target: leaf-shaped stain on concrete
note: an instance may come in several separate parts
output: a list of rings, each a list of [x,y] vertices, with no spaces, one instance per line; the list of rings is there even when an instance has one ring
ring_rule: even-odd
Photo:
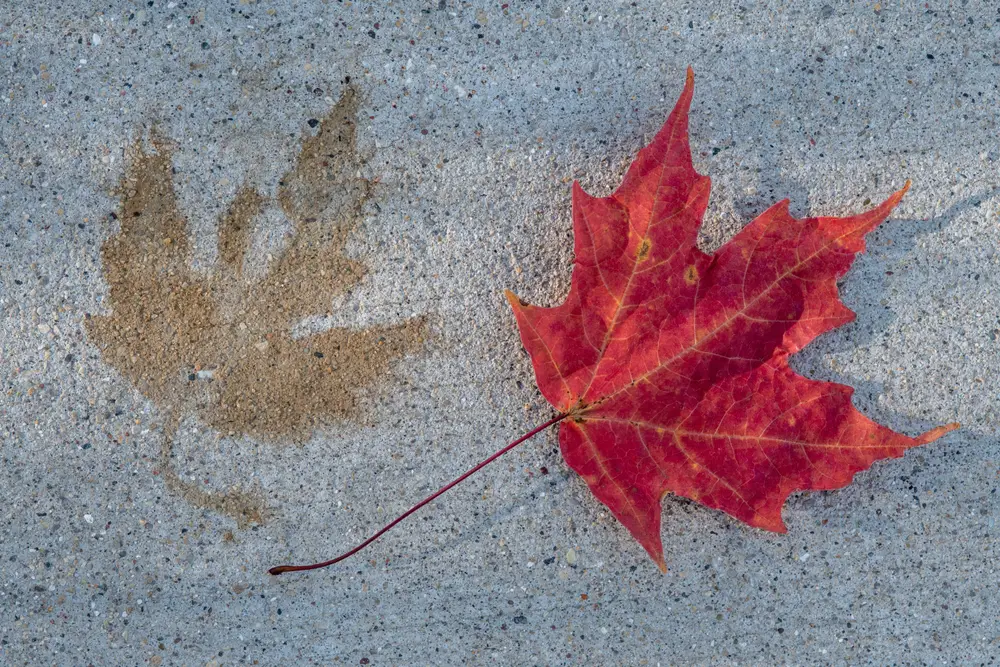
[[[239,492],[211,493],[182,481],[173,469],[170,444],[179,418],[193,414],[224,434],[243,434],[267,441],[302,441],[321,425],[357,416],[356,389],[377,382],[393,360],[420,347],[426,331],[423,319],[411,319],[397,325],[357,329],[335,328],[311,335],[293,337],[293,327],[307,317],[327,313],[333,297],[348,290],[364,276],[365,265],[343,254],[348,236],[362,218],[373,184],[358,175],[366,162],[357,152],[355,118],[359,95],[349,88],[311,136],[305,136],[297,163],[280,181],[276,203],[250,187],[241,189],[219,221],[219,249],[216,267],[208,274],[193,270],[186,220],[178,208],[172,177],[172,143],[155,132],[151,135],[152,152],[137,142],[121,186],[120,229],[101,248],[112,314],[89,318],[87,329],[108,361],[174,420],[167,433],[162,462],[167,483],[195,503],[233,515],[242,523],[262,520],[263,500]],[[269,262],[265,273],[243,270],[258,218],[268,206],[279,206],[295,230],[283,253]]]

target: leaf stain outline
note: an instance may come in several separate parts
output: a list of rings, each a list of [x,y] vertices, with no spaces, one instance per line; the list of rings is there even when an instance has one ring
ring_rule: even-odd
[[[312,134],[305,135],[295,164],[280,180],[276,198],[269,198],[247,185],[240,188],[219,220],[218,259],[209,274],[193,270],[186,218],[179,209],[172,178],[174,145],[154,128],[149,137],[150,151],[136,140],[118,190],[120,230],[104,242],[101,252],[111,314],[88,317],[85,329],[106,360],[168,415],[160,461],[167,485],[194,505],[233,516],[241,526],[266,520],[262,494],[236,488],[220,493],[182,480],[174,468],[173,440],[181,419],[191,415],[225,435],[243,435],[273,443],[305,441],[316,429],[361,416],[356,390],[374,385],[388,372],[392,361],[421,348],[426,337],[426,318],[417,317],[392,325],[358,328],[334,328],[298,338],[292,328],[304,318],[328,312],[332,298],[353,288],[368,271],[364,263],[343,254],[349,235],[361,221],[374,184],[358,175],[367,163],[357,150],[355,120],[360,96],[355,88],[348,88]],[[293,226],[291,239],[260,276],[244,270],[257,218],[276,205]]]

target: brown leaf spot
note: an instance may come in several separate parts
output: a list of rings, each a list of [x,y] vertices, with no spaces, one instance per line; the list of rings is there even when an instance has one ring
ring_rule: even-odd
[[[651,248],[651,243],[648,238],[644,238],[637,252],[636,259],[637,263],[642,262],[647,258],[650,252]]]
[[[694,285],[697,281],[699,277],[698,270],[694,265],[690,265],[684,269],[684,278],[685,282],[689,285]]]

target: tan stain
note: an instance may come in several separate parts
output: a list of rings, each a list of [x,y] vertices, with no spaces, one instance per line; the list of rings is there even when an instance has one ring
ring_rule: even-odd
[[[244,528],[252,524],[264,524],[270,515],[262,490],[258,487],[247,489],[235,486],[223,492],[207,489],[195,481],[185,481],[178,473],[173,463],[173,444],[179,424],[179,417],[171,414],[171,421],[165,425],[161,454],[162,477],[167,488],[176,493],[195,506],[229,516],[235,520],[239,528]]]
[[[272,442],[305,440],[319,427],[358,416],[357,389],[378,383],[394,360],[420,347],[426,335],[426,323],[421,317],[395,325],[357,329],[337,328],[295,339],[291,328],[305,317],[328,313],[332,298],[358,283],[367,270],[364,264],[343,254],[348,235],[363,218],[363,208],[372,193],[372,182],[358,176],[366,161],[357,153],[355,120],[359,95],[350,88],[318,126],[315,136],[305,136],[296,164],[280,180],[276,203],[250,187],[242,187],[219,220],[218,260],[209,275],[192,270],[186,218],[178,209],[172,176],[173,143],[154,131],[150,136],[151,151],[136,143],[120,187],[119,232],[103,243],[102,256],[111,314],[89,318],[86,329],[107,361],[175,420],[190,414],[226,435],[241,434]],[[269,263],[266,274],[250,276],[242,270],[258,217],[268,206],[279,206],[295,231],[286,249]],[[262,498],[237,498],[237,491],[221,494],[188,487],[175,473],[165,472],[167,483],[197,505],[235,516],[242,522],[261,522],[264,515]],[[167,427],[164,469],[169,472],[174,429]]]

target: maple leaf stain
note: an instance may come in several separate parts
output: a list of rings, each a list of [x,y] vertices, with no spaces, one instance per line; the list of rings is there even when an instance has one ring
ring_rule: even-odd
[[[708,203],[710,180],[693,169],[688,138],[688,113],[694,91],[691,69],[676,107],[652,142],[640,151],[619,188],[610,197],[594,198],[573,183],[573,213],[576,260],[566,302],[550,309],[532,306],[507,292],[541,392],[561,414],[559,444],[565,459],[665,572],[660,522],[662,498],[670,492],[723,511],[752,526],[785,533],[780,509],[793,491],[839,489],[879,459],[901,456],[907,449],[933,441],[959,425],[944,424],[913,439],[869,420],[851,405],[851,387],[806,379],[791,370],[787,359],[817,336],[853,320],[855,315],[839,299],[836,282],[865,248],[864,236],[887,217],[903,196],[910,183],[875,208],[855,216],[794,219],[785,200],[765,211],[710,257],[697,247],[697,232]]]
[[[193,270],[186,218],[179,209],[173,183],[173,143],[154,130],[150,135],[151,151],[136,143],[120,186],[119,231],[102,244],[102,256],[110,314],[88,318],[87,333],[98,345],[104,359],[175,420],[166,433],[162,464],[167,483],[193,502],[234,516],[240,523],[261,522],[266,513],[259,493],[211,493],[180,480],[170,464],[170,445],[178,419],[190,414],[224,434],[241,434],[272,442],[304,440],[322,425],[360,415],[355,391],[380,380],[394,359],[420,348],[427,332],[423,317],[393,325],[364,328],[335,328],[296,336],[292,328],[306,318],[328,312],[332,298],[356,285],[367,272],[364,264],[343,254],[347,237],[363,217],[374,184],[357,174],[366,166],[355,145],[358,93],[349,87],[331,111],[304,137],[295,165],[281,179],[273,200],[248,186],[241,187],[218,222],[218,259],[209,274]],[[269,209],[281,213],[294,230],[286,246],[259,271],[250,265],[256,224]]]

